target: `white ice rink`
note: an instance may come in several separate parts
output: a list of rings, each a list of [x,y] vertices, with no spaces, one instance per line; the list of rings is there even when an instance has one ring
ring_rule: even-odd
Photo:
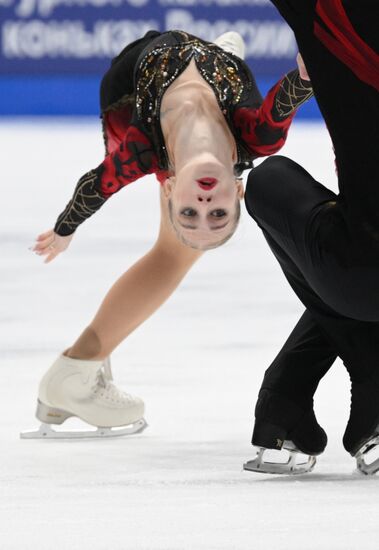
[[[354,473],[355,463],[342,447],[342,437],[349,411],[349,387],[347,374],[339,360],[322,382],[316,396],[316,413],[330,440],[313,473],[298,477],[271,477],[242,471],[242,463],[254,455],[250,440],[253,423],[253,408],[263,373],[304,310],[287,283],[254,222],[244,211],[239,229],[232,241],[202,258],[166,305],[114,352],[112,360],[117,383],[146,401],[149,428],[141,435],[110,441],[20,441],[19,431],[37,426],[34,416],[38,380],[60,351],[69,346],[91,319],[105,293],[119,275],[150,248],[158,229],[158,185],[152,177],[123,189],[77,231],[69,249],[49,265],[28,250],[38,233],[50,229],[69,199],[80,175],[101,161],[103,150],[99,121],[1,121],[0,126],[1,152],[1,292],[0,345],[1,354],[0,417],[1,438],[0,479],[0,550],[379,550],[379,477],[366,478]],[[316,178],[335,190],[336,182],[330,141],[323,126],[295,124],[283,153],[302,163]]]

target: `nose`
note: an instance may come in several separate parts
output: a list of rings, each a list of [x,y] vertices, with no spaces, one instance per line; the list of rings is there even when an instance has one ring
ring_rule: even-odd
[[[199,194],[197,198],[198,202],[206,202],[208,203],[212,201],[212,196],[208,196],[208,195],[205,197],[200,195]]]

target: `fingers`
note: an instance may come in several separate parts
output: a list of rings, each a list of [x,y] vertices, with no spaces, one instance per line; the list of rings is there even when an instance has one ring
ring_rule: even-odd
[[[39,235],[38,236],[36,240],[39,241],[44,240],[48,238],[53,236],[54,234],[54,230],[52,229]]]
[[[296,58],[299,70],[300,76],[303,80],[310,80],[307,70],[302,57],[300,53],[298,53]]]
[[[36,239],[35,245],[33,247],[29,248],[38,255],[43,256],[47,256],[44,263],[48,263],[54,259],[60,252],[54,248],[55,238],[55,234],[53,229],[48,231],[40,234]]]
[[[45,248],[41,251],[36,251],[36,254],[40,256],[46,256],[44,263],[48,263],[52,261],[55,257],[59,255],[60,251],[50,246]]]
[[[58,250],[54,249],[55,248],[51,245],[48,246],[35,251],[35,253],[40,256],[52,255],[53,254],[57,255],[59,252]]]
[[[35,253],[38,255],[42,256],[47,254],[51,254],[54,249],[55,248],[51,245],[49,246],[48,246],[38,250],[35,250]]]
[[[51,251],[50,253],[44,261],[44,263],[48,263],[52,261],[59,253],[58,251]]]
[[[36,239],[34,246],[33,246],[28,249],[41,256],[47,256],[44,263],[48,263],[67,248],[72,239],[74,234],[71,234],[67,236],[61,236],[55,233],[56,232],[52,229],[48,231],[40,234]]]
[[[32,250],[37,252],[41,251],[50,246],[53,244],[55,239],[54,236],[50,236],[42,240],[39,240],[32,249]]]

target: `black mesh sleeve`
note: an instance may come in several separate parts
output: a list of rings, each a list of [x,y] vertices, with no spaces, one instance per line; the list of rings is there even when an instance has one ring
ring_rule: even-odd
[[[272,116],[273,120],[278,122],[288,117],[302,104],[313,96],[313,89],[310,81],[308,81],[301,79],[298,68],[287,74],[283,79],[280,87],[276,94],[272,111]]]
[[[80,224],[94,214],[104,203],[108,199],[101,195],[97,188],[99,176],[97,170],[92,170],[81,177],[76,187],[72,198],[67,205],[64,211],[59,215],[54,228],[55,233],[62,236],[66,236],[72,234]]]

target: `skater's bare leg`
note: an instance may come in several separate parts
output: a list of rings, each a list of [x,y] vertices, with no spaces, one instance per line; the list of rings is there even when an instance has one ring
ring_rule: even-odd
[[[196,260],[201,256],[202,252],[186,246],[178,240],[169,222],[167,204],[161,190],[161,224],[157,241],[150,251],[119,278],[106,295],[98,311],[90,325],[86,328],[72,347],[65,351],[65,355],[78,359],[104,359],[134,330],[162,305],[177,287]]]

